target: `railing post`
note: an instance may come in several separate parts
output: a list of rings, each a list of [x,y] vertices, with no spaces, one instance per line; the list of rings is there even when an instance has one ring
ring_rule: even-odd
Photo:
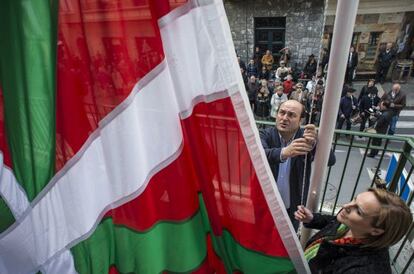
[[[412,148],[407,142],[405,142],[403,147],[403,151],[400,155],[397,165],[397,167],[393,175],[389,188],[390,191],[395,192],[397,188],[401,175],[402,171],[403,171],[407,161],[407,159],[406,155],[410,155]]]

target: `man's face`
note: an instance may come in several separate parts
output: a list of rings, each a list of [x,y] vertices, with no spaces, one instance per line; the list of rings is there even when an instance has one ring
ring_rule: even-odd
[[[250,81],[252,82],[250,83],[255,83],[256,81],[256,80],[255,76],[251,76]]]
[[[280,133],[293,133],[297,131],[300,127],[301,113],[303,108],[302,104],[297,101],[293,100],[288,100],[280,106],[277,114],[276,121],[276,127]]]
[[[398,93],[400,90],[400,85],[398,84],[394,84],[392,88],[392,90],[396,93]]]
[[[390,50],[392,47],[392,43],[387,43],[386,48],[388,50]]]
[[[353,53],[354,51],[354,47],[350,47],[350,52]]]

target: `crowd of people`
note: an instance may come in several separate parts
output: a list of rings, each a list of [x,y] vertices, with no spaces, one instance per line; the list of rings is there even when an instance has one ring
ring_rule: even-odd
[[[318,122],[321,109],[324,89],[324,80],[321,73],[317,73],[317,61],[312,53],[302,71],[296,71],[289,65],[290,57],[290,50],[286,48],[281,53],[279,62],[277,64],[272,54],[268,49],[262,57],[259,53],[259,48],[256,48],[253,59],[250,59],[247,66],[239,57],[238,60],[250,103],[256,119],[261,120],[274,120],[280,104],[290,99],[298,100],[305,108],[305,116],[303,120],[304,123],[310,119],[314,122]]]
[[[247,67],[239,56],[238,61],[248,95],[251,107],[257,120],[274,120],[279,106],[284,102],[290,99],[300,102],[304,107],[304,117],[300,120],[302,124],[312,123],[318,125],[320,118],[325,90],[325,77],[326,69],[329,63],[329,54],[327,49],[323,49],[319,67],[314,54],[310,55],[302,70],[295,69],[290,65],[291,51],[287,48],[281,49],[279,61],[277,62],[269,49],[261,56],[260,49],[256,47],[253,56],[249,61]],[[359,96],[355,96],[356,91],[352,86],[352,82],[355,76],[355,71],[359,61],[357,52],[354,46],[350,47],[343,89],[340,102],[336,128],[341,130],[345,124],[346,130],[350,130],[352,125],[359,125],[359,131],[365,131],[368,127],[384,133],[394,134],[400,111],[406,106],[406,96],[401,90],[400,84],[395,84],[390,92],[386,93],[380,98],[375,84],[385,80],[385,75],[395,55],[392,49],[392,44],[388,43],[384,50],[378,54],[378,64],[377,79],[369,79],[367,83],[360,91]],[[384,132],[384,124],[377,128],[376,123],[384,111],[390,109],[392,116],[386,127],[388,129]]]

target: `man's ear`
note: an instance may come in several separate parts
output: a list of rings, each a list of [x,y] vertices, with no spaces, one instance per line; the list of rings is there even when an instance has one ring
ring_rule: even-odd
[[[373,236],[378,236],[383,234],[384,232],[384,230],[379,228],[373,228],[373,230],[369,233]]]

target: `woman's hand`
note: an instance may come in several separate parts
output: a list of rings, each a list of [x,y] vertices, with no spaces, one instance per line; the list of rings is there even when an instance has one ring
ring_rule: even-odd
[[[299,221],[304,223],[308,223],[312,221],[313,219],[313,215],[311,211],[302,205],[299,205],[297,208],[299,209],[294,213],[295,219]]]

